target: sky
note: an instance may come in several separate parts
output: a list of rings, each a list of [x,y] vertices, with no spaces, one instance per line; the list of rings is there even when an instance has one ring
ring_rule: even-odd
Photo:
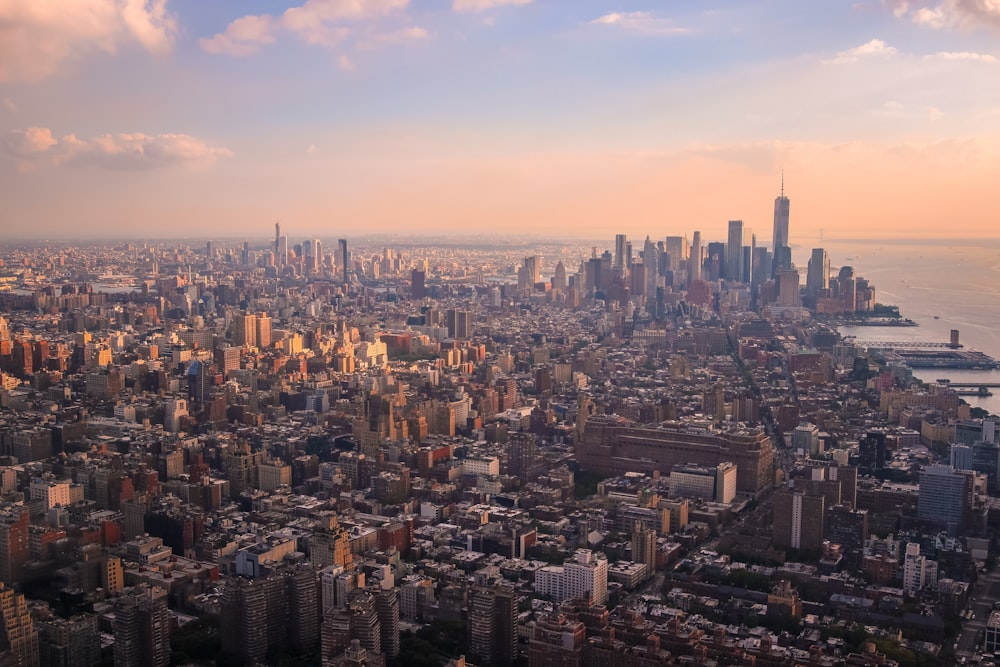
[[[615,233],[654,238],[700,230],[707,240],[724,239],[727,220],[740,219],[766,244],[770,242],[773,205],[782,181],[791,203],[790,241],[807,245],[817,238],[1000,237],[1000,0],[739,1],[627,0],[0,0],[0,235],[9,238],[265,238],[279,219],[289,238],[431,233],[612,237]]]

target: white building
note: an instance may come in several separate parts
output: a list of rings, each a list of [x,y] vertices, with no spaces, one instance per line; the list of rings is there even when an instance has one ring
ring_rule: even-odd
[[[724,462],[714,467],[708,467],[691,465],[675,466],[670,474],[670,498],[700,498],[711,501],[728,504],[735,500],[736,492],[737,466],[731,462]]]
[[[500,462],[498,458],[494,456],[475,456],[464,459],[463,464],[463,473],[490,476],[498,476],[500,473]],[[456,423],[458,422],[456,416]]]
[[[595,554],[589,550],[580,549],[576,551],[572,560],[567,561],[561,566],[549,566],[541,568],[536,572],[535,589],[539,594],[550,595],[555,601],[560,602],[568,599],[585,598],[592,604],[603,604],[607,599],[608,562],[604,556]]]
[[[907,543],[905,550],[903,573],[903,589],[909,593],[919,591],[928,585],[935,583],[937,578],[937,572],[936,563],[928,559],[920,553],[920,545],[916,543]]]
[[[57,506],[67,506],[71,504],[70,495],[70,487],[71,483],[69,480],[55,481],[51,481],[35,478],[30,482],[30,501],[43,501],[45,504],[44,509],[47,510]]]

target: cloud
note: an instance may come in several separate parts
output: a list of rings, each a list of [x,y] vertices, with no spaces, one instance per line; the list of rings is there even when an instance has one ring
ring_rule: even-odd
[[[915,2],[896,0],[892,2],[886,2],[898,19],[908,17],[915,23],[933,29],[971,29],[983,26],[1000,31],[1000,2],[996,0],[940,0],[936,2]]]
[[[135,43],[156,56],[168,53],[173,45],[177,30],[176,18],[167,10],[167,0],[0,0],[0,82],[36,81],[56,74],[64,63],[76,60],[96,51],[113,54],[124,45]]]
[[[2,100],[2,104],[3,108],[10,112],[17,112],[17,106],[10,97],[4,97]]]
[[[337,63],[338,67],[343,71],[352,71],[355,69],[355,65],[353,61],[349,56],[345,55],[338,56]]]
[[[387,33],[374,34],[373,41],[385,43],[400,43],[415,40],[421,40],[426,39],[430,36],[427,30],[418,26],[414,26]]]
[[[506,6],[531,4],[534,0],[453,0],[452,6],[455,11],[462,12],[480,12],[497,7]]]
[[[273,43],[274,39],[272,32],[272,17],[265,15],[249,15],[237,19],[231,22],[223,33],[217,34],[211,38],[202,38],[199,43],[204,51],[214,54],[223,54],[235,56],[245,56],[254,53],[263,45]]]
[[[316,154],[318,151],[318,147],[314,144],[310,144],[307,148],[306,150],[307,154]]]
[[[993,64],[998,62],[998,58],[991,54],[987,54],[972,52],[940,52],[924,56],[925,60],[963,61],[969,61]]]
[[[232,152],[225,148],[211,146],[200,139],[184,134],[170,134],[148,135],[142,133],[108,134],[89,139],[80,139],[71,134],[56,139],[49,128],[31,127],[26,129],[12,131],[0,139],[0,151],[18,160],[18,166],[23,169],[64,164],[80,166],[93,166],[115,170],[147,170],[174,164],[210,163],[218,158],[231,156]]]
[[[883,41],[879,39],[872,39],[872,40],[860,46],[839,52],[832,59],[825,59],[821,61],[824,64],[848,64],[855,63],[863,59],[875,57],[889,57],[894,55],[898,52],[896,48],[888,45]]]
[[[657,17],[650,12],[640,11],[632,12],[614,12],[603,15],[589,22],[593,25],[600,25],[619,26],[623,28],[647,34],[684,34],[690,32],[690,29],[674,25],[670,20]]]
[[[209,53],[236,56],[246,56],[257,52],[261,46],[275,42],[279,33],[284,32],[307,44],[331,47],[339,45],[350,37],[354,31],[349,23],[380,18],[403,10],[409,5],[409,0],[307,0],[304,4],[289,8],[278,17],[267,14],[243,16],[232,21],[223,32],[200,40],[201,48]]]

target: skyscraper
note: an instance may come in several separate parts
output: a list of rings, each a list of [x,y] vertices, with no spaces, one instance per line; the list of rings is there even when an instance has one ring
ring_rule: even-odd
[[[348,284],[348,245],[346,239],[339,239],[338,244],[340,252],[340,258],[344,284]]]
[[[774,209],[773,235],[772,250],[776,257],[778,256],[778,248],[789,248],[789,216],[790,200],[784,195],[783,172],[782,177],[781,191],[779,195],[775,200]]]
[[[4,663],[13,665],[35,666],[39,665],[39,637],[23,594],[17,593],[0,582],[0,656],[13,657],[13,663]]]
[[[167,593],[165,589],[142,584],[126,591],[116,604],[113,628],[114,634],[114,662],[117,667],[165,667],[170,664],[170,615],[167,605]]]
[[[971,507],[972,485],[972,475],[968,471],[956,471],[948,465],[933,465],[928,467],[921,473],[919,481],[918,516],[921,520],[925,520],[945,525],[950,534],[955,535],[961,532],[965,524],[966,511]]]
[[[818,291],[829,288],[830,261],[828,253],[822,248],[814,248],[812,252],[808,265],[806,288],[807,295],[811,297],[815,297]]]
[[[647,577],[653,576],[656,566],[656,532],[652,529],[644,522],[640,521],[636,521],[633,527],[632,536],[632,561],[639,563],[643,563],[647,565]]]
[[[741,280],[743,273],[742,269],[744,228],[742,220],[733,220],[728,222],[728,237],[726,246],[725,259],[724,278],[733,281],[737,281]]]
[[[615,240],[614,267],[625,267],[626,263],[626,246],[627,240],[625,234],[616,234]]]
[[[701,279],[702,248],[701,235],[701,231],[694,231],[690,252],[688,272],[690,282]]]

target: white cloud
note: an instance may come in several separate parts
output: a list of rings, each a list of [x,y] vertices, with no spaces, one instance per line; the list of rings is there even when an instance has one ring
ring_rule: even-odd
[[[940,7],[935,9],[927,8],[921,8],[914,13],[912,19],[917,24],[936,29],[944,27],[946,23],[946,17],[944,11]]]
[[[338,67],[343,71],[352,71],[355,69],[355,65],[353,61],[349,56],[345,55],[340,55],[337,60]]]
[[[171,50],[177,30],[176,18],[167,10],[167,0],[0,0],[0,82],[34,81],[56,74],[63,64],[95,51],[113,54],[123,45],[137,43],[151,53],[161,55]]]
[[[998,62],[998,58],[991,54],[987,54],[972,52],[940,52],[924,56],[925,60],[965,61],[977,62],[993,64]]]
[[[210,53],[237,56],[246,56],[255,53],[261,46],[273,43],[281,32],[289,33],[306,44],[334,47],[349,39],[355,31],[352,22],[377,19],[402,11],[408,6],[410,0],[307,0],[304,4],[290,8],[277,17],[266,14],[245,16],[232,21],[223,32],[199,41],[202,49]]]
[[[1000,30],[1000,0],[938,0],[934,2],[925,1],[916,3],[905,0],[886,1],[897,18],[909,17],[916,24],[935,29],[968,29],[984,26]]]
[[[515,5],[524,5],[531,4],[534,0],[453,0],[452,6],[455,11],[462,12],[480,12],[497,7]]]
[[[879,39],[873,39],[863,45],[839,52],[832,58],[820,61],[825,64],[846,64],[855,63],[863,59],[878,57],[889,57],[895,55],[897,52],[896,48],[888,45],[883,41]]]
[[[231,156],[232,152],[225,148],[211,146],[200,139],[184,134],[170,134],[148,135],[142,133],[110,134],[98,136],[91,139],[80,139],[71,134],[56,139],[49,128],[31,127],[10,132],[0,140],[0,150],[17,159],[19,168],[28,169],[39,166],[68,164],[82,166],[93,166],[116,170],[147,170],[174,164],[209,163],[218,158]]]
[[[318,152],[318,147],[314,144],[310,144],[307,148],[306,150],[307,154],[314,154]]]
[[[237,19],[231,22],[223,33],[217,34],[211,38],[201,38],[200,43],[202,49],[209,53],[242,56],[250,55],[258,50],[261,45],[272,43],[274,39],[272,32],[272,17],[265,15],[249,15]]]
[[[614,12],[606,14],[592,20],[589,24],[617,26],[627,29],[648,34],[683,34],[691,31],[687,28],[676,26],[670,20],[658,17],[650,12],[640,11],[632,12]]]
[[[387,43],[398,43],[415,40],[421,40],[429,38],[429,32],[424,28],[417,26],[405,28],[393,32],[376,34],[373,39],[375,41]]]
[[[896,17],[903,17],[909,10],[910,4],[909,0],[884,0],[884,4],[891,9]]]

